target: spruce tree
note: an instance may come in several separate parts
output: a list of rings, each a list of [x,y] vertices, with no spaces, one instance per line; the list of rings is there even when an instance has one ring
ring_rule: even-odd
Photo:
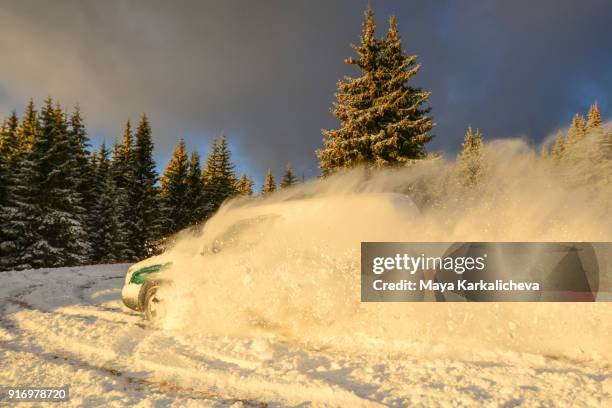
[[[370,135],[372,131],[377,132],[373,112],[375,108],[374,101],[377,92],[376,73],[378,65],[380,46],[374,35],[376,27],[371,7],[367,8],[363,25],[360,45],[351,45],[359,57],[355,59],[350,56],[345,62],[358,68],[362,74],[359,78],[346,77],[338,83],[337,101],[332,105],[332,113],[341,123],[340,129],[334,130],[324,130],[324,147],[316,153],[324,174],[328,174],[337,168],[350,167],[372,161],[372,156],[370,148]]]
[[[219,149],[217,157],[217,167],[218,177],[217,182],[219,197],[218,196],[219,205],[229,198],[230,198],[236,194],[236,179],[234,169],[234,165],[231,161],[231,155],[225,135],[221,134]]]
[[[216,177],[217,171],[218,154],[219,150],[218,150],[216,138],[212,138],[211,145],[204,168],[202,170],[202,178],[205,184],[213,184]]]
[[[348,58],[346,62],[359,68],[361,76],[357,78],[347,77],[338,83],[337,101],[333,104],[332,113],[341,123],[340,129],[324,131],[324,147],[317,154],[324,174],[328,174],[335,169],[363,164],[373,164],[377,166],[389,166],[403,164],[415,159],[420,159],[426,157],[425,144],[431,140],[430,131],[433,126],[432,119],[428,117],[429,109],[422,106],[429,98],[429,93],[408,84],[409,80],[419,72],[420,65],[416,64],[416,57],[404,54],[395,24],[395,19],[391,18],[387,37],[379,41],[374,35],[376,27],[371,7],[366,10],[360,45],[353,46],[358,58]]]
[[[254,183],[252,179],[250,177],[243,173],[240,177],[238,183],[237,181],[236,189],[239,195],[250,197],[253,195],[253,191]]]
[[[39,129],[38,115],[36,110],[32,99],[30,99],[27,105],[18,130],[19,139],[24,151],[32,149],[34,142],[37,138]]]
[[[202,170],[202,182],[204,186],[204,193],[206,198],[205,209],[205,217],[209,216],[216,211],[219,200],[218,181],[218,163],[219,149],[216,138],[211,138],[211,145],[204,168]]]
[[[585,137],[586,133],[586,122],[584,118],[580,114],[576,114],[573,118],[566,138],[567,143],[567,147],[573,147],[581,140]]]
[[[95,263],[112,263],[124,261],[126,245],[126,234],[123,228],[120,209],[120,197],[117,193],[114,177],[109,160],[109,152],[103,142],[96,156],[94,174],[94,195],[95,199],[91,210],[95,218],[95,231],[91,232],[92,249],[92,258]]]
[[[25,152],[26,146],[23,146],[20,142],[18,132],[19,120],[15,111],[13,110],[7,119],[3,122],[0,134],[0,149],[7,158],[11,158],[19,155]]]
[[[234,171],[234,166],[231,160],[231,154],[225,137],[222,133],[218,146],[215,138],[212,139],[210,151],[204,168],[202,174],[208,205],[208,215],[217,210],[224,201],[237,193],[236,188],[236,179]]]
[[[93,204],[95,201],[94,185],[95,179],[95,170],[92,164],[91,155],[89,151],[89,141],[83,120],[82,114],[79,106],[76,105],[69,119],[69,137],[74,151],[77,169],[76,182],[76,188],[81,200],[81,206],[84,212],[82,216],[85,223],[85,227],[88,237],[95,233],[95,226],[96,220],[93,219]],[[91,251],[89,255],[94,255]]]
[[[188,196],[189,192],[188,181],[189,164],[184,139],[181,138],[173,153],[161,179],[161,185],[160,194],[162,199],[164,212],[164,234],[171,234],[185,228],[190,222],[191,203]]]
[[[458,161],[460,182],[466,186],[472,186],[477,185],[483,176],[484,170],[483,156],[484,154],[484,143],[483,136],[477,128],[475,134],[470,126],[464,137],[464,141],[462,147],[462,152],[459,154]]]
[[[21,148],[17,135],[18,119],[15,111],[13,111],[11,115],[4,121],[0,130],[0,211],[8,205],[10,185],[10,181],[13,163],[15,157],[20,154]]]
[[[386,38],[381,41],[381,56],[378,74],[381,85],[380,95],[375,101],[375,111],[378,133],[372,133],[372,147],[375,163],[379,166],[385,166],[405,163],[414,159],[420,159],[426,156],[425,146],[432,138],[429,133],[433,126],[433,121],[428,115],[431,108],[424,108],[423,104],[428,100],[430,93],[416,87],[408,85],[410,80],[420,71],[420,64],[416,64],[416,55],[409,56],[404,53],[397,30],[394,15],[390,19],[388,32]]]
[[[159,210],[160,206],[158,192],[156,185],[158,178],[153,157],[153,143],[151,133],[151,128],[146,115],[143,114],[134,135],[135,141],[133,151],[133,183],[129,191],[130,211],[134,221],[134,227],[130,233],[128,242],[137,258],[141,259],[151,254],[151,245],[160,238],[161,228],[159,220]]]
[[[126,152],[125,145],[115,142],[113,146],[112,159],[110,167],[110,173],[113,180],[115,199],[119,216],[120,228],[120,234],[124,243],[116,250],[120,251],[116,254],[117,261],[128,262],[137,260],[133,247],[128,241],[131,234],[135,227],[135,222],[132,218],[132,208],[130,204],[130,191],[133,184],[133,163],[131,130],[128,125],[127,130],[129,151]],[[94,167],[97,160],[97,154],[95,151],[92,160]],[[126,140],[124,131],[124,141]]]
[[[17,133],[19,121],[14,110],[9,117],[5,120],[0,131],[0,271],[12,269],[19,266],[19,258],[23,243],[23,225],[20,221],[26,218],[20,205],[16,191],[18,185],[21,181],[19,175],[19,170],[26,152],[22,148]]]
[[[296,183],[296,179],[292,165],[289,162],[286,169],[281,182],[280,187],[283,188],[289,187],[295,184]]]
[[[555,141],[553,145],[551,153],[553,160],[559,162],[564,159],[566,151],[566,140],[562,132],[558,132],[556,136]]]
[[[602,120],[600,111],[596,102],[590,106],[590,108],[587,117],[586,127],[587,131],[593,131],[600,130],[602,126]]]
[[[39,135],[39,118],[31,99],[18,126],[14,126],[17,119],[16,115],[12,115],[3,134],[4,164],[8,166],[9,171],[6,179],[8,195],[5,206],[0,213],[0,230],[2,235],[0,245],[0,269],[27,269],[33,267],[31,263],[32,259],[28,251],[37,239],[35,213],[37,203],[34,197],[34,190],[32,181],[34,177],[34,168],[32,160],[32,145]]]
[[[113,174],[117,188],[122,188],[127,190],[131,189],[134,179],[134,153],[133,155],[134,143],[130,120],[127,120],[125,124],[121,143],[116,143],[113,147]]]
[[[266,175],[262,188],[261,195],[265,196],[272,193],[276,190],[276,185],[272,172],[273,171],[269,168]]]
[[[197,151],[193,150],[191,154],[188,167],[187,182],[187,202],[189,206],[188,219],[188,225],[194,225],[200,222],[205,218],[207,211],[205,198],[204,185],[201,176],[201,172],[200,157]]]
[[[59,106],[53,106],[52,99],[48,98],[41,113],[40,135],[33,143],[31,158],[33,165],[33,177],[31,181],[33,189],[33,220],[36,227],[35,240],[27,251],[26,258],[32,266],[49,267],[77,265],[86,262],[89,248],[83,215],[84,211],[80,205],[81,199],[77,191],[78,175],[79,171],[74,148],[69,135],[65,116]]]

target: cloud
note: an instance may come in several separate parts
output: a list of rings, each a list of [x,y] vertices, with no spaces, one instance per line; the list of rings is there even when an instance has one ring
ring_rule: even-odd
[[[53,2],[29,1],[0,3],[2,63],[0,67],[0,107],[3,113],[23,106],[30,96],[41,102],[49,94],[67,106],[79,102],[83,108],[89,129],[97,143],[105,136],[107,143],[120,135],[123,122],[146,111],[152,120],[158,163],[163,166],[179,136],[185,136],[189,146],[206,153],[211,136],[226,131],[240,167],[260,179],[269,166],[279,174],[289,160],[309,178],[317,174],[314,150],[321,146],[321,129],[337,126],[329,111],[338,78],[353,73],[342,61],[351,54],[349,43],[358,41],[364,4],[348,1],[280,1],[252,2],[156,1],[82,1]],[[475,3],[375,1],[373,5],[382,35],[389,15],[395,12],[407,51],[418,54],[423,67],[416,82],[432,92],[431,104],[437,127],[431,149],[455,152],[468,125],[478,126],[488,136],[501,137],[525,134],[537,140],[569,120],[575,111],[583,111],[596,98],[605,113],[610,101],[612,59],[607,51],[612,4],[594,0],[588,4],[553,0],[537,2],[537,7],[524,1]]]

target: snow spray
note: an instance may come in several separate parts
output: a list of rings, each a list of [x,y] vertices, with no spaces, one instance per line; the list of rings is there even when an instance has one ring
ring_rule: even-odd
[[[175,285],[166,292],[170,309],[164,328],[222,336],[266,336],[322,347],[354,347],[379,353],[402,353],[455,358],[480,358],[489,351],[516,351],[612,363],[612,303],[360,303],[359,249],[362,241],[428,242],[477,241],[531,241],[558,242],[581,241],[612,241],[611,183],[600,176],[612,170],[587,159],[557,163],[551,158],[543,158],[521,139],[488,142],[482,161],[482,177],[476,185],[462,184],[459,164],[439,158],[416,163],[401,169],[376,170],[356,169],[288,188],[263,198],[230,200],[199,230],[182,231],[176,238],[176,243],[160,257],[172,260]],[[611,291],[609,281],[601,281],[601,289]],[[405,203],[392,197],[407,197]]]

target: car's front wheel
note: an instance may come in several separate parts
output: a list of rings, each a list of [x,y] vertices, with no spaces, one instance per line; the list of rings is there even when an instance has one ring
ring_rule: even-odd
[[[146,318],[150,321],[154,323],[159,323],[163,319],[166,314],[166,304],[160,293],[160,284],[156,284],[150,286],[147,290],[145,295],[144,310]]]

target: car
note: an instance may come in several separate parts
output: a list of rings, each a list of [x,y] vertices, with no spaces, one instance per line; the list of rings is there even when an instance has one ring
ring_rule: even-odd
[[[138,263],[130,267],[127,272],[121,294],[124,305],[133,310],[145,313],[147,319],[153,321],[159,320],[163,315],[161,299],[159,295],[159,289],[164,284],[169,284],[171,281],[162,279],[162,272],[167,271],[171,265],[171,262],[163,263],[156,263],[154,258],[151,258]]]
[[[202,240],[195,246],[201,256],[209,256],[239,244],[245,247],[256,244],[260,234],[267,233],[270,229],[265,224],[284,218],[288,220],[300,217],[307,213],[313,218],[318,219],[319,212],[328,211],[335,213],[343,208],[348,197],[359,197],[352,205],[357,212],[380,211],[396,211],[403,216],[411,217],[420,211],[408,196],[396,193],[364,193],[317,197],[301,196],[286,200],[268,200],[233,201],[223,207],[205,223],[202,233],[195,235],[191,232],[183,232],[183,235],[192,234],[191,239]],[[144,260],[129,267],[121,294],[124,305],[133,310],[143,312],[148,320],[155,322],[160,320],[165,314],[167,310],[162,294],[162,288],[173,285],[173,269],[176,265],[172,258],[174,252],[170,250],[161,254]],[[180,232],[176,241],[182,240]]]

